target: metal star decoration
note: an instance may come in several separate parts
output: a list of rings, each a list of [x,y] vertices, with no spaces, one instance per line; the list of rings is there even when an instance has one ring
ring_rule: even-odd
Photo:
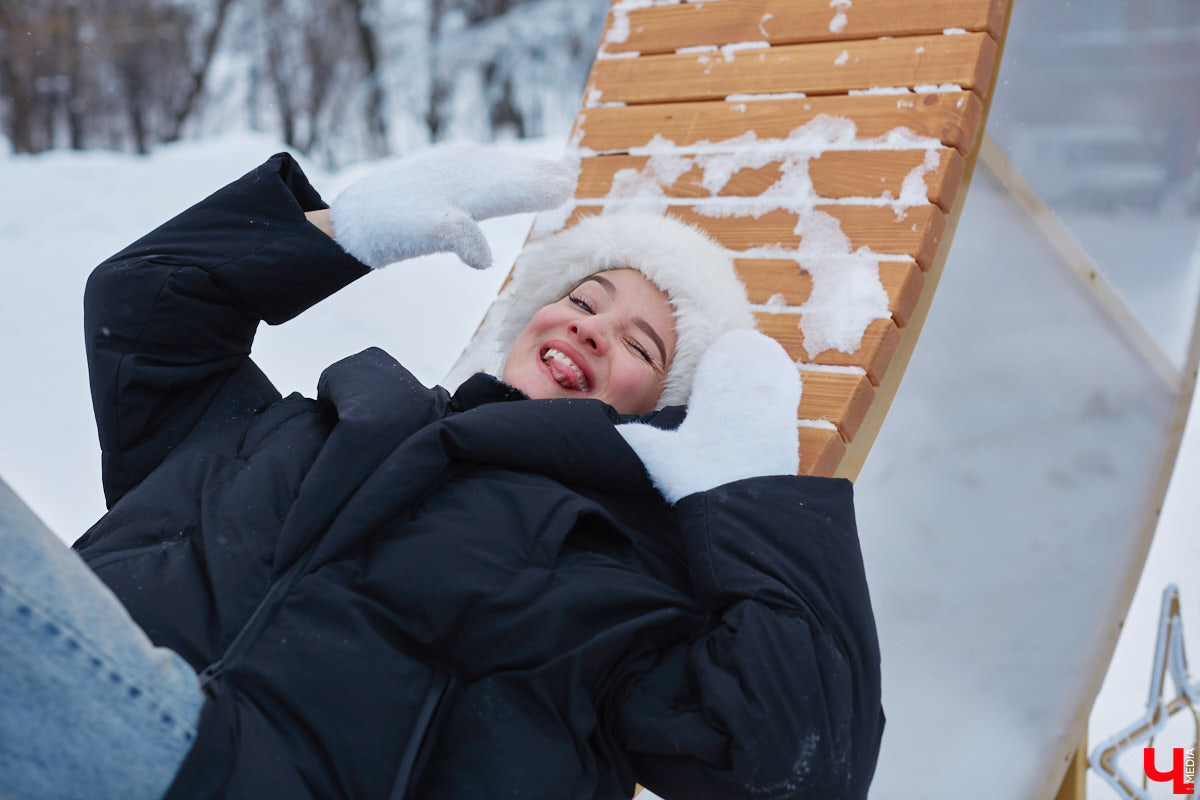
[[[1152,738],[1165,727],[1170,717],[1185,709],[1190,710],[1196,725],[1196,741],[1200,744],[1200,720],[1197,716],[1196,706],[1200,705],[1200,682],[1194,683],[1189,680],[1184,650],[1178,586],[1171,584],[1164,589],[1146,711],[1142,717],[1093,749],[1089,757],[1089,764],[1121,797],[1130,800],[1151,800],[1150,795],[1118,767],[1117,761],[1121,753]],[[1172,698],[1165,700],[1162,693],[1168,672],[1176,691]]]

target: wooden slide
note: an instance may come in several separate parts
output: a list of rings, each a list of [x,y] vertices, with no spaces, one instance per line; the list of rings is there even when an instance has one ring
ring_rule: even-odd
[[[704,228],[732,253],[756,309],[759,328],[782,343],[802,371],[804,395],[798,411],[802,473],[856,478],[904,374],[937,286],[980,150],[1012,5],[1010,0],[617,0],[611,8],[571,141],[571,153],[580,159],[580,182],[571,208],[540,216],[532,237],[536,239],[589,214],[630,207],[669,213]],[[1081,701],[1067,697],[1069,730],[1041,765],[1039,797],[1082,798],[1085,758],[1065,762],[1081,745],[1079,736],[1099,684],[1095,676],[1079,676],[1088,686]],[[1108,657],[1121,619],[1115,617],[1095,627]],[[1136,558],[1126,566],[1123,610],[1142,564]],[[893,797],[886,786],[876,786],[872,796]]]

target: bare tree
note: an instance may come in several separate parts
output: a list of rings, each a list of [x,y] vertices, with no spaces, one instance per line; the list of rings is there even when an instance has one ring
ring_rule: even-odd
[[[370,21],[366,0],[345,0],[352,12],[361,55],[365,71],[365,79],[367,94],[365,116],[372,154],[378,157],[386,154],[389,150],[387,135],[387,127],[384,115],[384,97],[378,41],[378,37]]]
[[[447,10],[448,0],[430,0],[429,17],[429,47],[430,53],[429,76],[430,83],[425,118],[431,141],[438,141],[441,137],[446,120],[443,108],[451,94],[450,80],[443,66],[444,60],[441,53],[442,43],[443,23]]]
[[[27,71],[30,65],[29,40],[33,33],[28,28],[31,22],[23,11],[27,10],[24,5],[10,0],[0,0],[0,88],[6,100],[5,128],[13,150],[19,153],[35,152],[32,127],[33,92],[32,81]]]
[[[186,85],[186,90],[180,95],[170,111],[163,141],[174,141],[180,138],[184,125],[195,111],[205,88],[206,80],[216,53],[218,44],[232,5],[232,0],[215,0],[213,18],[203,38],[198,57],[192,66],[190,78]]]
[[[54,147],[102,147],[147,152],[159,144],[216,129],[222,120],[279,133],[288,146],[307,154],[319,153],[331,164],[351,158],[378,157],[413,134],[440,141],[450,134],[455,111],[467,102],[480,108],[467,125],[523,136],[540,134],[545,116],[573,106],[590,54],[571,25],[599,26],[593,5],[602,16],[607,0],[171,0],[0,0],[0,131],[16,152],[30,153]]]

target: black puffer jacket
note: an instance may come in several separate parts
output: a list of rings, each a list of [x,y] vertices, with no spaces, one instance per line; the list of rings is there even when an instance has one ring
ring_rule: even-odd
[[[315,400],[279,394],[248,358],[257,324],[284,322],[368,271],[302,217],[323,203],[290,158],[281,154],[100,265],[89,281],[86,304],[88,354],[110,511],[75,546],[157,643],[173,648],[203,673],[208,695],[198,737],[168,797],[299,798],[625,798],[639,780],[667,798],[863,797],[873,774],[883,723],[877,643],[846,481],[775,476],[730,484],[665,505],[613,424],[624,419],[599,401],[531,400],[487,375],[476,375],[453,394],[425,387],[383,351],[367,350],[325,370]],[[667,409],[644,418],[666,428],[680,423],[684,409]]]

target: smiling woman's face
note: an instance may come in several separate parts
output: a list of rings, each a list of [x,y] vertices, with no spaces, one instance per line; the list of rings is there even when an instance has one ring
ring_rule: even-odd
[[[542,308],[535,314],[509,351],[501,378],[533,399],[569,397],[600,399],[624,414],[642,414],[652,410],[659,399],[676,344],[673,310],[666,295],[635,269],[620,269],[594,274],[563,298]]]

